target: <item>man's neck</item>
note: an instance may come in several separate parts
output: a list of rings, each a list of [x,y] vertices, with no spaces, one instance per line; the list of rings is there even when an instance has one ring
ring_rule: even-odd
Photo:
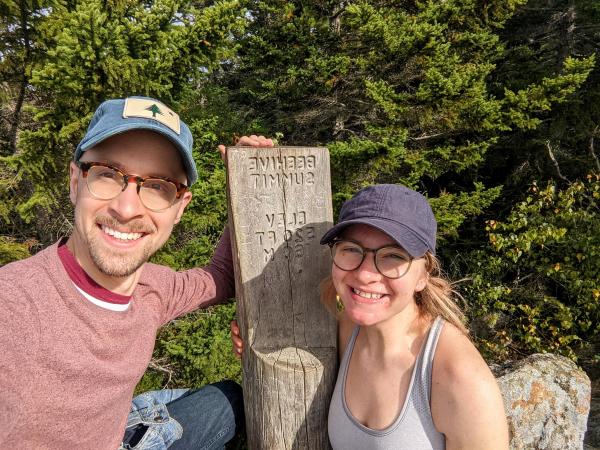
[[[101,272],[91,258],[89,251],[78,251],[77,246],[79,249],[86,248],[85,245],[76,245],[77,236],[71,235],[66,243],[69,250],[75,258],[77,262],[86,273],[91,278],[102,287],[112,292],[122,295],[128,296],[132,295],[141,275],[143,266],[138,269],[131,275],[123,277],[112,276]]]

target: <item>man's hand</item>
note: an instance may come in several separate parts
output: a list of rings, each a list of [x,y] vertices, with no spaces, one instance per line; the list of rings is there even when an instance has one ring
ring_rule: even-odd
[[[250,136],[243,136],[239,138],[235,145],[238,146],[245,146],[266,148],[267,147],[273,147],[274,143],[272,139],[261,136],[252,135]],[[218,148],[222,158],[225,162],[226,151],[226,147],[223,145],[219,145]]]
[[[239,327],[236,320],[233,320],[230,325],[231,331],[231,337],[233,349],[234,354],[238,359],[241,358],[243,351],[243,341],[240,336],[240,332]]]

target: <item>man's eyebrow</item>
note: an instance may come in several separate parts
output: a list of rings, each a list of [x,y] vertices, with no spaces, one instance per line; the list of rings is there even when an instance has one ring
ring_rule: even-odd
[[[86,160],[84,158],[85,155],[81,157],[79,161],[87,163],[91,163],[91,162],[104,164],[112,166],[120,170],[123,170],[121,165],[115,161],[109,160],[105,158],[101,158]]]
[[[120,171],[124,174],[136,175],[144,178],[153,177],[175,179],[171,176],[164,175],[158,174],[142,174],[136,171],[131,170],[123,167],[123,165],[115,161],[104,158],[99,160],[93,161],[111,166]]]

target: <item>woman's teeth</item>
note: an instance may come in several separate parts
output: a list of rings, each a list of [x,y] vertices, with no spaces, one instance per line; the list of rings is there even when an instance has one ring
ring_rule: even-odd
[[[382,298],[384,294],[372,293],[361,291],[357,289],[353,288],[352,289],[353,293],[367,299],[378,299]]]

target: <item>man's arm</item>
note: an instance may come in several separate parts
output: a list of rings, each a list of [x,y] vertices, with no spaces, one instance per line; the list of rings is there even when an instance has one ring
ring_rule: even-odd
[[[201,269],[193,269],[177,274],[168,297],[179,299],[170,303],[163,322],[168,322],[174,318],[192,311],[198,308],[202,308],[219,303],[235,296],[235,282],[231,246],[230,229],[226,226],[209,265]],[[265,148],[271,148],[274,144],[272,140],[263,136],[250,135],[252,136],[242,136],[235,145]],[[226,161],[226,149],[225,145],[219,145],[218,149],[223,160]]]
[[[221,303],[235,295],[234,275],[228,226],[224,230],[210,262],[207,266],[176,272],[169,267],[150,264],[146,266],[138,285],[140,290],[146,290],[148,296],[158,295],[163,307],[161,313],[161,323],[165,324],[178,317],[198,309]]]
[[[215,283],[215,297],[220,300],[225,300],[234,297],[235,293],[235,281],[232,255],[230,231],[228,226],[225,226],[219,242],[216,248],[210,263],[205,270],[211,274]]]

